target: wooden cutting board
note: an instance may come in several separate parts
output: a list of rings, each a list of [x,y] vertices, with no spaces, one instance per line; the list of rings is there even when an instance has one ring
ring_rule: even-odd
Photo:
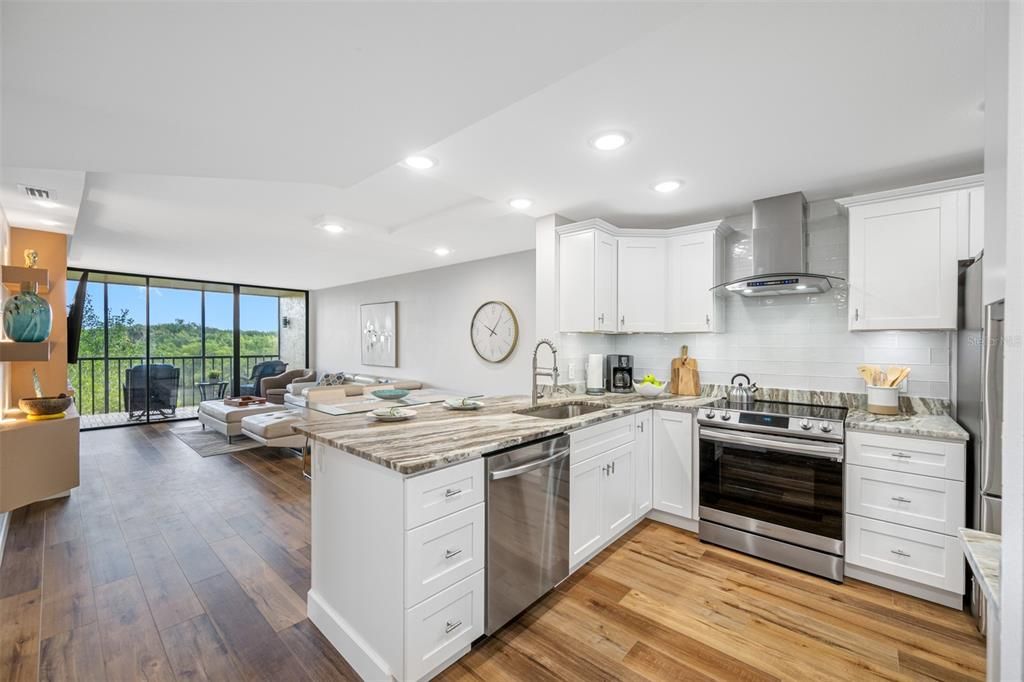
[[[688,346],[683,345],[681,349],[681,356],[672,360],[669,392],[676,395],[699,396],[701,392],[701,388],[697,361],[688,355]]]

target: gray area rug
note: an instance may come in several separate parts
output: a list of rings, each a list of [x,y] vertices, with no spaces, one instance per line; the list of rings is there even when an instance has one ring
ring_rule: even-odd
[[[204,431],[200,425],[185,429],[173,429],[172,433],[201,456],[206,457],[231,453],[260,447],[259,443],[243,436],[234,437],[234,442],[229,445],[227,437],[209,428]]]

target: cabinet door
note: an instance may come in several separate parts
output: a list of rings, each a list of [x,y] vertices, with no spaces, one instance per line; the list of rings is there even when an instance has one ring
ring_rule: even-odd
[[[669,292],[668,290],[667,330],[671,332],[709,332],[715,330],[715,294],[710,290],[716,283],[716,266],[715,231],[708,231],[674,237],[669,240],[667,262]]]
[[[642,516],[653,507],[653,420],[652,411],[648,410],[637,414],[635,418],[635,440],[634,445],[635,467],[635,503],[636,517]]]
[[[608,454],[596,457],[570,468],[570,566],[575,567],[595,552],[601,545],[604,538],[602,512],[602,490]]]
[[[978,187],[967,190],[968,209],[967,207],[969,257],[975,258],[980,255],[984,247],[984,215],[985,204],[983,187]]]
[[[665,327],[666,277],[665,239],[657,237],[636,237],[618,239],[618,331],[640,332],[663,331]]]
[[[657,410],[654,413],[654,496],[653,505],[655,509],[690,519],[697,518],[694,507],[693,426],[692,414]]]
[[[559,330],[565,332],[580,332],[595,331],[595,247],[596,231],[589,231],[564,235],[559,238],[558,275],[559,297]]]
[[[603,473],[602,508],[602,523],[606,541],[611,539],[626,529],[635,517],[634,444],[627,444],[608,453]]]
[[[617,316],[617,239],[602,232],[597,232],[595,236],[595,247],[593,285],[594,307],[594,329],[600,331],[615,331]]]
[[[850,207],[849,329],[854,330],[893,329],[954,329],[956,325],[957,299],[957,192],[908,198]]]

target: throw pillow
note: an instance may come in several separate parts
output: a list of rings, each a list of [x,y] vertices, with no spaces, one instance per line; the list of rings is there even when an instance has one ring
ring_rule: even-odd
[[[317,384],[319,386],[336,386],[345,383],[346,377],[345,372],[339,372],[337,373],[326,373],[322,375]]]

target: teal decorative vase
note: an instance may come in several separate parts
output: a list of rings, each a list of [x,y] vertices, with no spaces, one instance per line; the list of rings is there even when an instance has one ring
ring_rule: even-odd
[[[21,292],[9,298],[3,306],[3,326],[6,336],[10,339],[17,342],[41,342],[47,339],[51,331],[52,323],[52,314],[51,309],[47,301],[36,293],[36,284],[24,283],[21,288]]]

